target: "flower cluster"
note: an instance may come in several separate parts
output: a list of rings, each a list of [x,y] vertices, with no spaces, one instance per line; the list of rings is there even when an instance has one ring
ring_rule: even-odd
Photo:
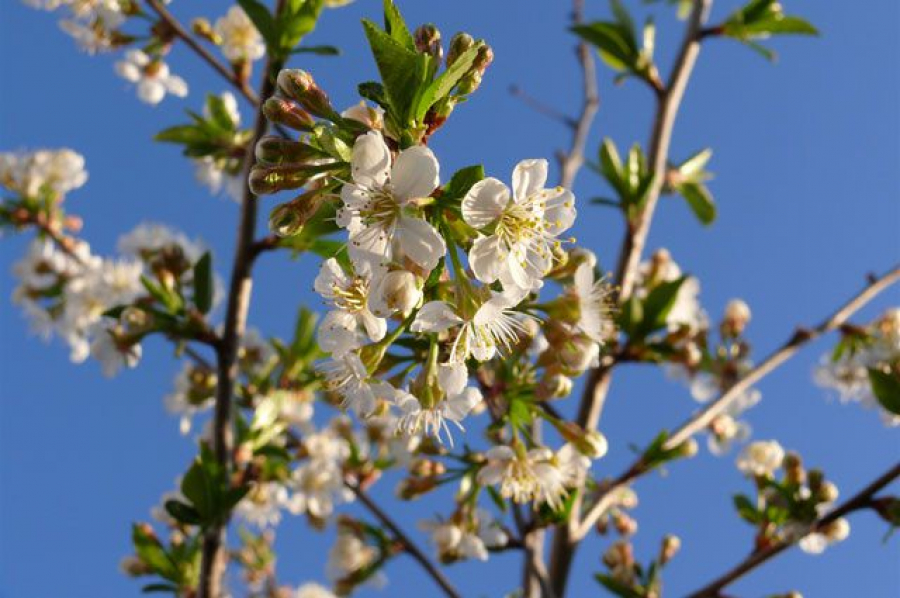
[[[186,97],[188,93],[188,86],[185,80],[178,76],[171,73],[167,64],[159,55],[151,55],[139,49],[131,49],[126,52],[124,58],[115,63],[115,70],[121,77],[135,85],[138,98],[149,105],[157,105],[169,94],[178,97]]]
[[[25,0],[25,3],[34,8],[49,11],[63,10],[65,15],[60,22],[61,28],[74,38],[79,47],[90,54],[112,50],[130,41],[129,37],[122,33],[119,28],[133,11],[133,3],[128,0]]]
[[[900,425],[900,416],[895,405],[891,411],[887,405],[892,405],[891,396],[896,398],[900,389],[900,308],[891,308],[869,325],[862,327],[844,327],[843,337],[831,355],[823,357],[821,364],[815,369],[814,378],[818,385],[836,391],[842,402],[858,402],[865,406],[879,410],[885,423],[891,426]]]
[[[845,518],[838,518],[826,523],[821,523],[822,518],[829,513],[838,497],[838,488],[831,482],[826,480],[821,470],[804,468],[800,457],[795,453],[785,451],[776,440],[753,442],[746,447],[737,461],[737,468],[754,481],[756,488],[756,501],[744,495],[736,495],[734,501],[740,517],[757,528],[756,547],[761,550],[775,542],[798,542],[801,549],[810,554],[820,554],[827,546],[844,540],[849,534],[849,525]]]

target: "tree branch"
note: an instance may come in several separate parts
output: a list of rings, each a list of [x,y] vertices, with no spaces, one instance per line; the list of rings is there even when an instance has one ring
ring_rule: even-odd
[[[186,43],[199,57],[207,63],[233,86],[253,105],[259,105],[259,98],[246,82],[238,78],[236,74],[214,56],[194,38],[159,0],[146,0],[148,5],[176,36]]]
[[[900,266],[897,266],[882,276],[871,281],[865,288],[818,325],[811,329],[799,328],[788,341],[740,379],[731,387],[701,411],[695,415],[670,436],[665,446],[670,449],[679,445],[704,428],[719,414],[729,407],[742,392],[773,371],[795,354],[803,346],[824,334],[839,328],[854,314],[882,292],[900,279]],[[609,506],[613,490],[629,483],[646,472],[638,459],[612,486],[603,493],[573,534],[573,541],[577,541],[584,537]]]
[[[715,598],[721,596],[721,590],[757,567],[794,545],[796,541],[790,542],[780,542],[753,553],[733,568],[703,588],[689,595],[689,598]],[[858,493],[812,525],[810,531],[816,531],[828,525],[838,519],[852,512],[870,507],[871,501],[875,494],[900,476],[900,463],[897,463],[886,472]]]
[[[239,219],[237,238],[221,340],[216,348],[217,366],[217,383],[213,425],[212,447],[217,461],[227,469],[231,468],[232,438],[232,404],[235,384],[238,374],[237,355],[241,339],[245,331],[252,287],[251,271],[253,262],[253,247],[257,222],[257,201],[247,183],[248,173],[254,161],[254,147],[267,130],[267,120],[262,111],[258,110],[252,139],[246,149],[242,171],[245,183]],[[203,544],[200,577],[198,587],[198,598],[221,598],[221,581],[226,564],[222,547],[224,541],[225,525],[212,528],[205,533]],[[260,85],[260,97],[268,97],[274,92],[275,75],[280,67],[271,57],[267,57],[262,73],[262,81]],[[278,0],[275,11],[276,16],[280,13],[285,0]],[[161,9],[157,0],[147,0]],[[249,99],[255,96],[244,94]]]
[[[657,92],[657,106],[648,149],[648,160],[654,176],[644,208],[637,218],[628,222],[614,279],[619,287],[619,302],[626,300],[630,295],[657,203],[664,184],[670,143],[676,116],[700,49],[700,33],[707,18],[713,0],[694,0],[683,40],[666,86]],[[588,374],[578,412],[577,423],[587,430],[596,430],[610,383],[610,372],[615,362],[608,359]],[[551,553],[550,572],[557,594],[563,596],[577,541],[572,535],[574,522],[580,517],[581,503],[580,497],[573,506],[571,525],[557,528]]]
[[[441,588],[446,596],[453,598],[462,598],[459,593],[450,582],[428,557],[421,551],[387,513],[383,510],[370,498],[366,492],[355,483],[345,482],[345,484],[368,510],[386,527],[393,533],[395,537],[403,546],[406,552],[415,559]]]

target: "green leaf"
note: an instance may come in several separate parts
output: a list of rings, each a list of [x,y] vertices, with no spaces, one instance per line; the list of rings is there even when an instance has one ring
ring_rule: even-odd
[[[163,305],[171,313],[175,313],[179,312],[182,306],[182,299],[173,292],[166,289],[146,276],[142,275],[141,282],[144,287],[152,297]]]
[[[740,517],[749,523],[756,524],[761,520],[760,514],[750,499],[745,495],[737,494],[733,496],[733,503]]]
[[[383,4],[384,10],[384,28],[391,38],[410,50],[415,50],[415,41],[406,24],[399,10],[392,0],[384,0]]]
[[[708,225],[715,221],[717,214],[716,207],[712,197],[706,187],[700,183],[682,183],[678,188],[679,193],[684,197],[694,214],[703,225]]]
[[[201,461],[197,458],[184,477],[181,484],[181,491],[190,502],[204,523],[208,523],[214,518],[216,507],[216,498],[212,480],[208,476]]]
[[[189,525],[200,525],[202,521],[200,514],[195,508],[180,501],[176,500],[167,500],[164,505],[165,510],[177,521]]]
[[[132,529],[132,540],[137,556],[147,564],[154,573],[177,584],[181,579],[180,571],[176,565],[156,538],[145,533],[139,525],[134,525]]]
[[[237,123],[232,119],[232,115],[227,108],[222,97],[214,94],[208,94],[206,98],[206,103],[212,122],[225,131],[234,131],[237,127]]]
[[[444,186],[441,201],[452,201],[461,200],[476,183],[484,179],[485,175],[484,169],[482,165],[474,165],[460,169],[453,175],[448,183]]]
[[[687,277],[682,277],[672,281],[660,283],[649,292],[643,304],[644,310],[644,316],[640,328],[641,332],[647,334],[665,326],[667,317],[675,303],[680,289]]]
[[[409,49],[378,28],[370,21],[364,20],[363,25],[384,86],[385,94],[395,117],[400,125],[404,128],[408,126],[413,115],[413,108],[424,84],[430,60],[429,56],[421,54]]]
[[[253,23],[265,41],[270,52],[274,51],[278,48],[278,44],[276,26],[274,19],[266,5],[258,0],[238,0],[238,3]]]
[[[290,52],[293,54],[312,54],[322,56],[337,56],[341,54],[341,51],[339,47],[328,45],[318,45],[314,46],[303,46],[295,48]]]
[[[578,25],[571,28],[572,32],[593,45],[598,49],[601,59],[611,68],[617,71],[636,70],[639,57],[639,51],[634,42],[633,33],[626,32],[619,24],[604,22],[595,22],[587,25]]]
[[[193,282],[194,292],[193,301],[198,310],[204,314],[208,313],[213,304],[214,290],[214,279],[211,260],[211,254],[207,251],[196,263],[193,268]]]
[[[145,594],[156,593],[167,593],[176,594],[180,591],[178,587],[170,584],[157,583],[155,584],[149,584],[142,587],[141,593]]]
[[[387,109],[390,107],[383,85],[381,83],[369,81],[358,84],[358,92],[360,96],[377,104],[382,108]]]
[[[314,30],[320,13],[322,9],[324,0],[288,0],[275,25],[275,32],[277,36],[277,46],[275,50],[278,56],[286,56],[292,53],[295,47],[304,37]]]
[[[428,86],[422,94],[418,102],[416,113],[416,120],[421,122],[430,108],[436,103],[446,97],[459,82],[470,70],[483,44],[477,43],[460,55],[454,63],[432,82]]]
[[[685,178],[689,179],[693,181],[699,180],[705,176],[705,168],[712,156],[712,150],[708,147],[692,155],[679,165],[677,169],[680,175]]]
[[[185,144],[206,143],[210,142],[210,136],[204,131],[195,125],[180,125],[167,128],[155,135],[153,139],[156,141],[180,144]]]
[[[886,410],[895,415],[900,415],[900,377],[892,373],[888,373],[876,368],[869,368],[868,373],[873,393],[878,401]]]
[[[643,595],[609,575],[601,574],[595,574],[595,579],[605,588],[620,598],[642,598]]]

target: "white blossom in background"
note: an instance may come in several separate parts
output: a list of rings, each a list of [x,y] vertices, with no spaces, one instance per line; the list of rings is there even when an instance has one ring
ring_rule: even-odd
[[[356,266],[367,263],[375,267],[382,267],[406,257],[427,273],[432,271],[446,251],[445,240],[432,225],[422,218],[410,213],[415,207],[416,201],[428,197],[439,185],[439,164],[431,150],[423,146],[414,146],[402,151],[392,163],[391,153],[380,133],[373,131],[358,138],[354,144],[351,162],[352,181],[343,186],[341,194],[343,206],[337,213],[337,224],[349,232],[348,253]]]
[[[337,598],[337,596],[325,587],[319,584],[310,582],[298,587],[292,598]]]
[[[526,452],[503,445],[499,445],[491,448],[486,454],[487,463],[479,471],[477,475],[478,482],[483,485],[500,485],[500,493],[505,498],[510,498],[519,503],[532,501],[545,502],[555,510],[561,505],[563,497],[567,494],[564,484],[566,479],[563,473],[554,462],[554,456],[551,450],[544,447],[532,449]]]
[[[56,150],[38,150],[30,152],[8,152],[0,153],[0,185],[21,196],[33,198],[38,196],[43,189],[58,197],[84,185],[88,177],[83,156],[72,150],[64,148]]]
[[[326,570],[328,577],[333,580],[339,580],[355,573],[372,564],[379,556],[376,548],[367,544],[354,534],[341,530],[338,534],[335,542],[329,552]],[[377,587],[382,585],[387,581],[383,574],[380,570],[368,581]]]
[[[512,193],[502,181],[489,177],[475,184],[462,201],[462,214],[466,223],[480,232],[490,228],[492,232],[478,236],[469,252],[469,263],[477,279],[485,283],[492,283],[499,279],[505,288],[539,289],[543,278],[553,265],[553,250],[559,243],[558,237],[572,226],[576,217],[573,193],[561,187],[545,189],[548,171],[547,160],[523,160],[514,168]]]
[[[821,554],[829,546],[840,542],[846,539],[850,533],[850,525],[847,519],[842,517],[837,519],[828,525],[819,530],[808,534],[799,540],[798,545],[805,553],[814,555]]]
[[[287,490],[283,485],[277,482],[263,482],[255,484],[244,498],[238,504],[234,511],[236,516],[250,524],[260,529],[275,527],[281,522],[282,516],[281,508],[287,499]]]
[[[785,456],[785,452],[782,446],[775,440],[768,441],[756,441],[746,446],[736,461],[737,468],[747,476],[770,477],[781,466]]]
[[[157,105],[169,94],[178,97],[186,97],[188,93],[187,83],[180,77],[170,73],[168,65],[159,58],[155,58],[138,49],[131,49],[126,52],[124,58],[115,64],[115,70],[121,77],[130,82],[136,84],[138,98],[145,103],[152,105]]]
[[[232,6],[225,15],[217,19],[214,26],[214,32],[221,40],[220,46],[223,53],[230,62],[253,61],[260,59],[265,53],[265,44],[258,30],[240,6]]]
[[[869,373],[870,368],[886,372],[896,371],[900,362],[900,308],[890,308],[866,329],[871,335],[871,342],[845,350],[838,358],[827,355],[822,357],[820,365],[814,370],[814,381],[821,387],[835,391],[842,403],[858,402],[866,407],[877,410],[885,424],[889,426],[900,426],[900,416],[889,412],[882,407],[873,393]]]
[[[124,23],[126,17],[118,0],[25,0],[26,4],[34,8],[48,11],[65,10],[66,14],[60,21],[60,28],[73,37],[80,48],[90,54],[111,50],[115,46],[114,39],[118,27]]]
[[[469,516],[463,516],[459,522],[456,517],[448,521],[424,521],[419,524],[420,529],[429,533],[431,543],[436,547],[440,561],[446,563],[462,560],[474,560],[487,561],[489,557],[488,549],[503,547],[508,541],[507,535],[488,511],[478,508]]]
[[[185,234],[166,225],[154,223],[142,223],[129,232],[119,237],[117,244],[117,248],[120,253],[133,255],[145,259],[162,250],[175,246],[181,250],[188,261],[192,263],[197,261],[206,250],[205,245],[198,241],[191,240]]]
[[[185,363],[175,379],[173,392],[164,397],[164,406],[169,413],[179,417],[179,428],[182,435],[188,434],[192,427],[192,421],[195,415],[212,408],[214,401],[215,376],[211,373],[190,363]]]
[[[688,277],[681,285],[675,301],[666,318],[666,324],[670,331],[676,331],[685,326],[692,334],[708,327],[708,318],[699,301],[700,283],[695,277]],[[681,268],[672,258],[667,249],[660,249],[648,260],[640,264],[637,273],[635,294],[641,298],[645,298],[648,293],[648,289],[660,283],[675,281],[683,276]]]
[[[593,341],[601,345],[613,334],[615,326],[612,316],[610,298],[613,289],[604,279],[596,280],[594,270],[597,263],[596,255],[587,249],[579,252],[583,259],[576,269],[572,284],[565,289],[577,299],[578,309],[578,321],[574,329],[584,334]]]

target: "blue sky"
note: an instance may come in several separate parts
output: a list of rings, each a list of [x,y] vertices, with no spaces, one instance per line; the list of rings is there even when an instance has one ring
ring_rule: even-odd
[[[787,11],[805,16],[823,31],[822,38],[776,40],[781,59],[775,66],[735,43],[712,39],[704,48],[675,130],[671,156],[677,161],[706,146],[714,148],[712,189],[721,213],[713,228],[701,228],[678,198],[662,200],[648,247],[668,246],[677,261],[702,280],[704,306],[715,316],[732,297],[743,297],[754,309],[749,334],[759,358],[785,340],[795,325],[815,323],[862,286],[866,272],[882,272],[899,259],[900,47],[896,33],[900,7],[895,0],[848,3],[787,0]],[[129,550],[129,522],[142,519],[188,463],[195,449],[161,407],[178,365],[163,343],[149,342],[141,367],[108,382],[95,364],[69,365],[65,348],[29,336],[25,321],[8,300],[14,284],[9,268],[25,249],[25,239],[9,238],[0,243],[0,353],[0,598],[137,596],[139,585],[119,575],[116,564]],[[207,197],[176,149],[151,143],[154,132],[182,121],[184,108],[199,108],[204,92],[224,90],[224,84],[181,46],[171,55],[172,70],[188,79],[193,91],[186,100],[168,99],[156,109],[140,104],[127,84],[113,74],[111,57],[80,55],[50,16],[9,0],[0,8],[0,149],[70,146],[86,156],[90,183],[69,197],[70,210],[85,217],[85,235],[99,254],[112,252],[116,237],[145,219],[171,223],[215,246],[221,270],[231,254],[238,207],[224,199]],[[569,143],[568,132],[508,95],[513,84],[568,113],[578,110],[580,79],[566,27],[568,2],[407,0],[399,2],[411,24],[434,21],[447,37],[460,29],[489,40],[497,56],[481,89],[432,141],[445,174],[478,161],[502,180],[522,158],[548,157]],[[734,454],[720,460],[703,454],[639,482],[637,554],[648,560],[665,532],[681,535],[684,549],[666,571],[668,595],[679,596],[705,583],[745,556],[753,534],[732,512],[730,494],[749,489],[733,466]],[[847,496],[888,467],[900,454],[897,431],[883,428],[875,413],[836,403],[810,383],[811,370],[831,339],[807,349],[760,385],[764,401],[748,415],[758,439],[775,438],[825,470]],[[853,516],[851,538],[816,558],[791,551],[734,586],[735,596],[761,596],[797,588],[809,597],[898,595],[898,539],[882,544],[884,525],[869,512]],[[679,424],[695,407],[686,390],[644,365],[618,372],[601,426],[610,441],[610,455],[595,464],[597,473],[616,475],[631,457],[628,443],[644,444],[661,429]],[[345,52],[338,58],[301,57],[294,65],[310,70],[339,106],[353,103],[356,83],[376,77],[374,65],[365,48],[359,18],[378,18],[379,1],[359,0],[351,8],[326,14],[309,43],[338,44]],[[310,289],[316,261],[269,256],[260,263],[250,321],[268,335],[287,335],[297,303],[318,304]],[[589,156],[608,135],[621,147],[647,138],[652,97],[633,81],[616,88],[608,71],[600,69],[601,108],[589,144]],[[621,225],[613,211],[588,206],[584,200],[604,192],[601,180],[585,169],[574,190],[582,201],[575,235],[610,265],[621,238]],[[328,538],[295,521],[280,528],[282,580],[322,579]],[[499,596],[517,583],[516,561],[506,556],[491,563],[456,565],[447,572],[467,596]],[[359,595],[394,596],[403,588],[419,588],[429,596],[433,585],[402,557],[388,567],[389,589]],[[581,551],[571,587],[573,597],[599,593],[589,574],[599,569],[600,542]],[[665,7],[657,7],[662,64],[681,35]],[[172,10],[183,18],[224,13],[224,2],[175,0]],[[407,529],[436,510],[428,502],[394,511]],[[874,303],[860,317],[869,319],[900,298],[896,289]],[[712,10],[715,22],[739,4],[723,0]],[[589,17],[606,16],[605,2],[588,2]],[[387,498],[394,483],[389,480],[375,494]]]

